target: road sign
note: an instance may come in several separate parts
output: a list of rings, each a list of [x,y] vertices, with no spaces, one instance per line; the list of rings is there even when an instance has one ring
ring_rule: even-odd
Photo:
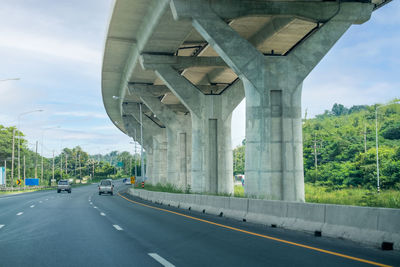
[[[135,176],[132,176],[131,179],[131,184],[135,184]]]
[[[21,180],[19,178],[17,181],[17,185],[21,185]]]
[[[25,185],[28,186],[38,186],[39,184],[39,179],[37,178],[26,178],[25,181]]]
[[[124,166],[123,162],[117,162],[117,167],[123,167]]]
[[[6,181],[5,172],[5,167],[0,167],[0,185],[5,185]]]

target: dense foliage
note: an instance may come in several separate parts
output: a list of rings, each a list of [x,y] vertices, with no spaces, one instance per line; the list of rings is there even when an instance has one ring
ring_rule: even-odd
[[[97,178],[103,178],[127,176],[134,175],[136,163],[138,175],[140,175],[140,155],[135,157],[128,152],[121,152],[113,151],[105,155],[90,155],[78,146],[74,148],[64,148],[60,154],[54,157],[54,180],[74,178],[72,179]],[[5,127],[0,124],[0,166],[6,165],[7,169],[7,185],[16,185],[16,181],[20,178],[31,178],[35,177],[40,178],[40,184],[45,185],[49,184],[53,176],[53,158],[46,158],[29,149],[26,141],[22,132],[18,132],[15,127]],[[21,136],[20,167],[20,175],[18,175],[18,133]],[[14,171],[12,176],[12,151],[13,131],[14,133]],[[43,175],[42,173],[41,163],[43,159]],[[23,160],[25,157],[25,165]]]
[[[305,182],[339,188],[350,187],[377,188],[376,150],[375,127],[375,111],[378,105],[368,106],[354,106],[349,109],[340,104],[335,104],[331,110],[303,122],[303,151]],[[378,131],[379,151],[380,185],[382,189],[400,189],[400,105],[393,104],[378,108]],[[234,149],[234,162],[244,162],[244,146],[240,146]],[[234,173],[243,173],[243,165],[237,164],[234,169]]]

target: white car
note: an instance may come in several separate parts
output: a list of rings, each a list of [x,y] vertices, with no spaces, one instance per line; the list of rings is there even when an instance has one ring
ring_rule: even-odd
[[[103,194],[104,193],[108,193],[112,195],[113,195],[113,192],[114,186],[111,179],[104,179],[106,180],[101,180],[101,181],[98,187],[99,191],[99,195]]]

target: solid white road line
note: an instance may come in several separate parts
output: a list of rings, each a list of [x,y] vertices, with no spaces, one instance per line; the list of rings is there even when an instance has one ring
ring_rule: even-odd
[[[99,214],[102,216],[106,216],[106,214],[102,212]]]
[[[19,216],[23,214],[23,213],[24,212],[20,212],[15,215]]]
[[[4,227],[6,225],[0,224],[0,229]]]
[[[118,225],[113,225],[113,226],[116,230],[120,231],[124,230]]]
[[[31,205],[30,208],[34,208],[35,206],[36,205]]]
[[[162,265],[168,267],[175,267],[175,266],[157,254],[155,253],[148,253],[149,257],[150,256]]]

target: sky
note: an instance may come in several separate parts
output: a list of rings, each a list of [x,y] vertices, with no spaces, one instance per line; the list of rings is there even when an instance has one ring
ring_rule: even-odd
[[[43,142],[43,154],[47,157],[51,157],[53,149],[57,155],[62,148],[80,146],[91,154],[98,153],[106,154],[113,150],[124,151],[133,151],[132,140],[114,126],[105,112],[101,94],[101,69],[105,38],[113,0],[62,0],[58,1],[46,0],[2,0],[0,6],[0,79],[20,78],[20,80],[0,81],[0,124],[7,126],[18,125],[18,116],[20,128],[27,137],[30,149],[34,148],[36,141]],[[332,107],[335,102],[348,106],[365,104],[384,103],[400,96],[400,15],[400,1],[394,1],[386,6],[374,12],[370,20],[362,25],[353,25],[315,68],[303,83],[302,105],[303,113],[307,108],[308,117],[312,117]],[[232,142],[235,147],[245,138],[245,100],[233,112],[232,127]],[[34,112],[19,116],[22,113],[41,109],[43,112]]]

